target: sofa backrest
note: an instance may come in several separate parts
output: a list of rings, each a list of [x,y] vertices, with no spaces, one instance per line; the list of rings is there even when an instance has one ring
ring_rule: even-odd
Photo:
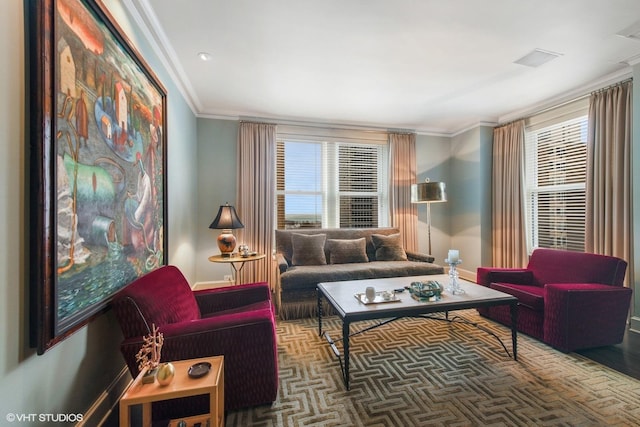
[[[597,283],[618,286],[622,286],[628,262],[616,257],[587,253],[549,249],[535,249],[529,260],[528,269],[533,271],[534,278],[539,286],[550,283]]]
[[[339,228],[317,229],[296,229],[276,230],[275,238],[276,242],[276,252],[282,254],[290,266],[292,263],[292,258],[293,250],[291,236],[293,234],[303,234],[307,235],[318,234],[326,234],[326,239],[358,239],[364,237],[366,241],[366,251],[369,261],[375,261],[375,249],[371,237],[372,234],[390,235],[399,233],[399,228],[384,227],[379,228]],[[329,254],[325,246],[325,255],[329,260]]]
[[[159,328],[164,325],[183,321],[200,319],[200,312],[191,287],[179,269],[174,266],[163,266],[137,279],[116,294],[113,301],[113,308],[122,330],[125,338],[137,337],[147,335],[151,332],[152,324]]]

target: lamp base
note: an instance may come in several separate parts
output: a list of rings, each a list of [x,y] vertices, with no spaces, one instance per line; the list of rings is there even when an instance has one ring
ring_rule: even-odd
[[[232,233],[230,229],[224,229],[217,239],[217,243],[222,257],[231,257],[232,254],[236,246],[236,238]]]

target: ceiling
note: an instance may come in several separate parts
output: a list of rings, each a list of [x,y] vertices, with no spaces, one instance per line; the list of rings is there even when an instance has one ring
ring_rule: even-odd
[[[481,123],[502,123],[579,96],[632,75],[630,66],[640,62],[640,0],[268,0],[125,0],[125,5],[151,37],[151,41],[197,117],[252,118],[281,122],[302,122],[412,130],[421,133],[451,135]],[[560,54],[556,59],[534,68],[513,62],[536,49]],[[198,52],[209,53],[210,61],[199,60]]]

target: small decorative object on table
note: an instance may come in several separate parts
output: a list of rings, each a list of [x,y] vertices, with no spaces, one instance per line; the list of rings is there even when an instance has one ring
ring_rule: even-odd
[[[401,299],[392,291],[376,291],[372,288],[373,290],[367,290],[363,293],[358,293],[354,294],[355,298],[365,305],[392,302],[397,302]]]
[[[143,345],[136,355],[136,359],[138,362],[138,368],[142,370],[147,367],[147,371],[141,380],[143,384],[154,382],[155,377],[161,357],[161,350],[164,340],[163,334],[158,332],[159,329],[152,323],[152,332],[147,336],[143,337],[144,344]]]
[[[188,369],[188,373],[189,377],[195,379],[200,378],[208,374],[211,368],[211,363],[207,362],[201,362],[193,365]]]
[[[172,363],[167,362],[160,365],[157,369],[156,378],[160,386],[165,386],[171,383],[175,375],[175,369]]]
[[[243,245],[239,245],[239,253],[242,257],[246,257],[250,256],[250,253],[249,246],[245,244],[241,244]]]
[[[448,257],[445,261],[449,266],[449,286],[445,289],[449,292],[455,295],[461,295],[466,293],[460,286],[458,278],[459,278],[459,274],[457,270],[457,266],[463,262],[459,258],[459,251],[451,249],[448,253]]]
[[[419,281],[415,282],[412,282],[408,289],[413,299],[421,302],[438,301],[441,299],[443,288],[439,282],[435,281],[426,281],[424,282]]]

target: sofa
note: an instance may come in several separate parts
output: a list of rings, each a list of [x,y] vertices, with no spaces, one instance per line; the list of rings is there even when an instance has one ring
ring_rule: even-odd
[[[552,249],[535,249],[531,255],[527,268],[523,269],[481,267],[477,269],[477,283],[518,297],[519,307],[517,326],[518,331],[542,341],[563,352],[616,344],[622,342],[627,322],[632,290],[622,286],[628,262],[616,257]],[[509,326],[511,322],[509,309],[504,307],[478,308],[481,315]]]
[[[384,227],[378,228],[311,229],[297,229],[275,230],[275,260],[277,264],[278,278],[275,290],[275,298],[278,314],[281,319],[291,319],[317,316],[317,284],[323,282],[437,274],[445,273],[443,267],[434,263],[434,256],[406,250],[402,246],[398,228]]]
[[[271,403],[276,399],[278,387],[278,374],[275,314],[269,284],[257,283],[194,291],[178,268],[174,266],[163,266],[139,278],[118,292],[114,298],[113,308],[124,337],[119,347],[132,376],[136,377],[139,372],[136,356],[143,344],[143,337],[149,334],[154,324],[165,337],[160,356],[162,362],[223,355],[225,375],[225,411]],[[153,404],[153,419],[164,419],[186,416],[185,412],[190,413],[208,412],[208,400],[200,396],[172,404]]]

